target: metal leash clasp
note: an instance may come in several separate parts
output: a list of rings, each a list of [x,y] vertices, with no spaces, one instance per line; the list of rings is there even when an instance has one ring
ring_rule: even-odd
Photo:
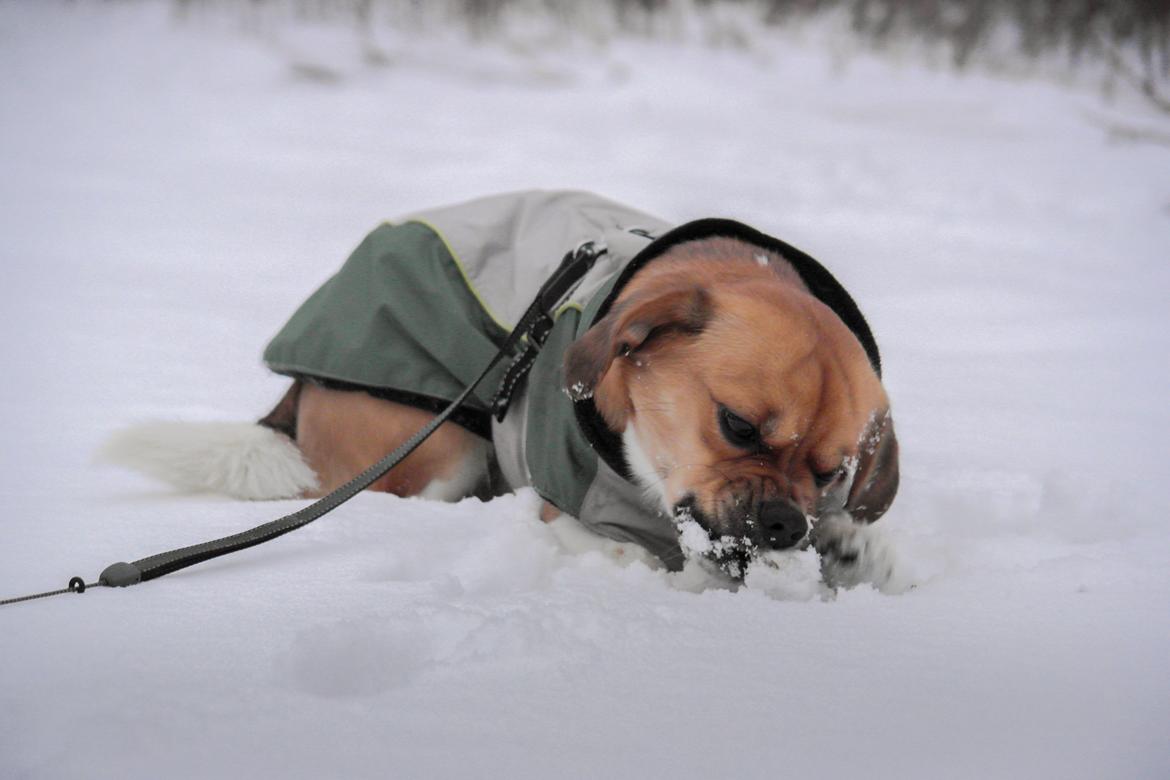
[[[511,337],[514,342],[524,341],[524,346],[509,366],[497,391],[491,400],[491,413],[498,422],[502,422],[505,417],[515,390],[531,368],[540,350],[544,345],[555,324],[554,313],[570,295],[601,255],[609,250],[603,242],[588,240],[566,253],[557,269],[542,286],[533,303],[525,313]]]

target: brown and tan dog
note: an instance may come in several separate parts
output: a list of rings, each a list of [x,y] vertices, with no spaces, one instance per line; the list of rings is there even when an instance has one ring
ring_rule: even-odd
[[[757,553],[815,544],[829,568],[853,565],[864,552],[849,539],[856,528],[880,518],[893,501],[898,485],[898,448],[887,398],[876,369],[876,351],[863,320],[850,326],[807,285],[810,260],[801,272],[782,252],[800,253],[772,239],[753,244],[741,238],[716,235],[670,243],[646,265],[631,264],[632,273],[591,326],[572,342],[562,342],[560,382],[578,407],[584,402],[621,449],[623,479],[640,487],[635,511],[662,517],[671,546],[685,524],[696,524],[713,544],[701,554],[735,577]],[[213,487],[243,497],[322,496],[401,444],[431,418],[413,404],[298,377],[281,402],[261,422],[269,436],[281,431],[280,443],[248,439],[249,446],[281,446],[297,467],[280,485],[254,468],[231,485],[200,476],[185,486]],[[449,422],[371,489],[451,501],[478,492],[494,468],[492,443],[466,425]],[[114,458],[183,485],[184,477],[139,457]],[[152,433],[123,441],[114,449],[161,451]],[[622,519],[606,518],[601,532],[626,541],[640,538],[621,530]],[[566,508],[546,503],[542,516],[548,520]]]
[[[898,487],[898,451],[887,396],[859,341],[830,308],[812,295],[784,258],[733,238],[714,238],[682,244],[633,276],[608,314],[564,353],[566,386],[591,391],[606,425],[623,436],[627,459],[644,490],[672,517],[686,511],[715,537],[744,540],[750,548],[782,549],[798,545],[823,514],[844,510],[857,522],[872,523],[889,508]],[[321,485],[311,496],[330,491],[397,446],[429,420],[428,412],[358,392],[336,391],[300,382],[264,421],[286,430],[295,424],[296,441]],[[405,496],[424,495],[451,500],[471,493],[488,468],[483,440],[456,424],[448,423],[373,488]],[[835,550],[836,539],[817,539],[821,552],[849,557],[849,550]],[[548,520],[560,511],[546,503],[543,515]]]

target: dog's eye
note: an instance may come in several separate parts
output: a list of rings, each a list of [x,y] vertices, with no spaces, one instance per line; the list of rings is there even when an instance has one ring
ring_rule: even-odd
[[[720,406],[718,417],[721,432],[727,441],[738,447],[750,449],[758,448],[760,442],[759,430],[754,425],[725,407]]]
[[[814,481],[818,489],[823,489],[836,481],[845,471],[842,466],[826,472],[813,472]]]

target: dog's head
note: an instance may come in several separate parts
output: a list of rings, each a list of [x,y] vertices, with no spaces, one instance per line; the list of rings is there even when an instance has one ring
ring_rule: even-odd
[[[892,503],[898,484],[897,446],[887,396],[859,341],[832,310],[809,293],[792,267],[779,256],[734,239],[715,238],[681,244],[635,274],[608,312],[568,349],[565,358],[566,387],[577,399],[590,396],[608,426],[623,437],[627,458],[637,479],[682,526],[696,521],[712,542],[704,553],[727,571],[737,575],[756,552],[804,545],[812,523],[824,513],[846,511],[858,522],[875,522]]]

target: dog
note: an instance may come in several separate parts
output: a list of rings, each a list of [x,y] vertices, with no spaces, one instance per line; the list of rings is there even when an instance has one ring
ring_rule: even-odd
[[[568,514],[602,537],[642,545],[671,570],[694,558],[737,580],[761,554],[813,546],[820,552],[825,579],[842,584],[864,566],[865,545],[856,531],[882,517],[894,500],[899,480],[898,447],[875,340],[854,301],[821,264],[784,242],[732,220],[705,219],[676,226],[590,193],[537,191],[501,195],[426,211],[379,227],[362,242],[339,272],[307,300],[264,352],[267,366],[294,379],[283,399],[255,425],[141,425],[115,438],[106,457],[186,488],[211,489],[246,498],[315,497],[326,494],[395,448],[430,420],[490,358],[534,292],[564,253],[590,240],[605,250],[556,314],[551,330],[524,379],[513,384],[503,419],[492,419],[490,398],[483,391],[370,489],[448,501],[533,487],[543,500],[542,519]],[[505,381],[502,367],[485,383],[493,389]]]

